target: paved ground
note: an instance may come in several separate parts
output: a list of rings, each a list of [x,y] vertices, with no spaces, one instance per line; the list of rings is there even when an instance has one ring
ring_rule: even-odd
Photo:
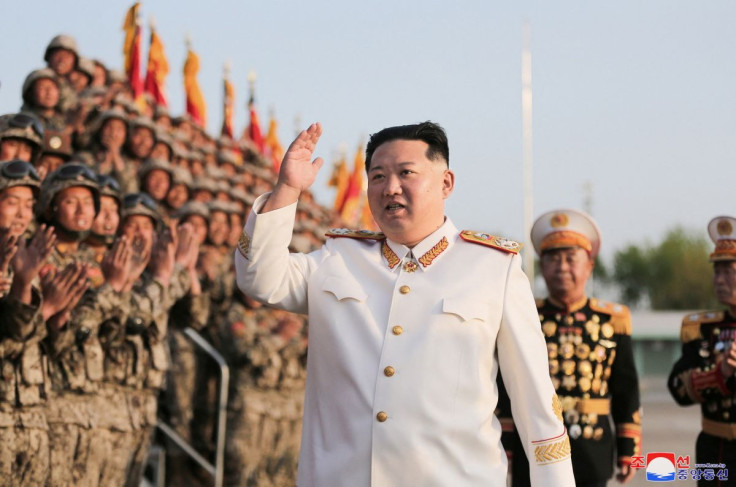
[[[680,407],[674,402],[666,388],[666,377],[649,377],[641,380],[642,400],[644,413],[642,418],[643,432],[642,449],[644,453],[651,452],[673,452],[677,456],[689,455],[694,463],[694,448],[696,437],[700,430],[700,414],[698,406]],[[657,485],[668,485],[683,486],[696,485],[693,481],[677,481],[673,483],[659,483],[647,482],[645,472],[641,469],[632,481],[626,486],[637,487],[651,487]],[[610,487],[620,485],[615,480],[608,483]]]

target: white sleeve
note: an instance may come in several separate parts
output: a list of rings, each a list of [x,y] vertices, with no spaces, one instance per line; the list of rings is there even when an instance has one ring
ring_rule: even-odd
[[[499,364],[510,399],[514,421],[529,460],[530,475],[532,486],[566,487],[575,485],[570,457],[570,443],[561,415],[561,407],[550,379],[546,345],[542,332],[535,303],[528,280],[521,269],[520,256],[514,255],[510,265],[505,290],[503,315],[497,342]]]
[[[317,251],[308,255],[289,252],[288,246],[291,242],[297,203],[265,213],[259,213],[271,193],[266,193],[255,200],[234,255],[238,287],[247,295],[267,304],[290,311],[307,314],[307,286],[308,278],[315,266],[315,259],[321,251]]]

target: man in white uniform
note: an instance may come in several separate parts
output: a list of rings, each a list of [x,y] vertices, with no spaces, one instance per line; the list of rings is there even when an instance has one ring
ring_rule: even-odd
[[[444,201],[454,190],[454,174],[449,169],[449,149],[443,128],[427,122],[385,129],[372,136],[366,150],[369,207],[382,233],[341,230],[328,232],[329,239],[321,249],[306,255],[288,253],[299,194],[311,186],[323,161],[311,158],[323,128],[315,123],[299,135],[287,150],[275,189],[256,200],[235,253],[238,285],[245,293],[275,307],[309,315],[309,351],[303,432],[298,473],[299,486],[506,486],[507,463],[500,441],[501,427],[494,413],[497,401],[496,376],[500,365],[506,379],[515,420],[530,461],[530,475],[533,486],[574,487],[567,434],[561,419],[561,408],[549,378],[545,344],[529,284],[521,269],[518,243],[478,232],[458,231],[444,212]]]

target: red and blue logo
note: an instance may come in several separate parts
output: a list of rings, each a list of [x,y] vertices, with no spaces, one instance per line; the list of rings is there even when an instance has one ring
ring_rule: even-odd
[[[654,452],[654,453],[647,453],[646,470],[646,480],[654,482],[670,482],[674,481],[676,477],[675,458],[675,453]]]

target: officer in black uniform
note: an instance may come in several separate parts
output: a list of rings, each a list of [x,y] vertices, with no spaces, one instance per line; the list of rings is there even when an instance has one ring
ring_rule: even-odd
[[[604,486],[614,473],[614,458],[618,467],[617,480],[624,484],[633,477],[635,470],[631,468],[632,457],[640,454],[641,423],[638,377],[633,360],[630,313],[626,306],[605,302],[586,296],[585,285],[593,270],[594,260],[600,246],[600,232],[591,217],[580,211],[564,209],[545,213],[536,220],[531,232],[532,243],[540,258],[542,273],[549,292],[549,298],[537,300],[540,322],[547,344],[550,374],[559,398],[561,410],[570,439],[574,475],[578,486]],[[504,431],[502,439],[512,466],[512,485],[516,487],[529,486],[528,463],[518,436],[514,430],[507,398],[502,392],[497,413]]]
[[[713,219],[708,226],[709,233],[716,246],[710,257],[714,271],[713,281],[716,297],[728,309],[692,314],[684,317],[681,330],[682,356],[674,365],[669,378],[668,387],[676,402],[683,406],[700,403],[702,415],[702,430],[696,441],[696,464],[724,464],[728,474],[712,479],[698,478],[698,485],[736,486],[736,380],[734,373],[736,366],[736,218],[721,216]],[[715,473],[725,468],[715,468]]]

